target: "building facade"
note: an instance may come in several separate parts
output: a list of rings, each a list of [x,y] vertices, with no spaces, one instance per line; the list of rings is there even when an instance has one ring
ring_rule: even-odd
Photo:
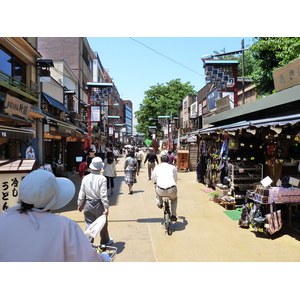
[[[26,151],[31,148],[31,153],[33,157],[38,157],[38,131],[44,117],[38,106],[39,102],[39,87],[37,61],[41,56],[37,49],[37,39],[32,37],[11,37],[1,37],[0,40],[0,159],[8,159],[10,160],[29,157]]]

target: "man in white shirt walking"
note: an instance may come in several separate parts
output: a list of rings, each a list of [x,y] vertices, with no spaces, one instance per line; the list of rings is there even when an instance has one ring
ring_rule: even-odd
[[[168,156],[164,155],[161,158],[161,164],[155,166],[151,176],[151,179],[156,185],[155,189],[156,193],[156,199],[157,205],[161,210],[162,206],[162,197],[169,197],[171,201],[171,221],[178,221],[176,216],[177,212],[177,188],[176,184],[178,176],[176,169],[173,165],[168,164]]]

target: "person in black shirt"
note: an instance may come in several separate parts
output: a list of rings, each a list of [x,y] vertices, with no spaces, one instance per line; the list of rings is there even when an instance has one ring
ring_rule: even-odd
[[[159,162],[158,161],[157,155],[153,152],[153,148],[149,148],[149,151],[146,156],[144,162],[145,165],[146,161],[148,161],[148,180],[151,180],[151,174],[155,166],[155,161],[158,165]]]

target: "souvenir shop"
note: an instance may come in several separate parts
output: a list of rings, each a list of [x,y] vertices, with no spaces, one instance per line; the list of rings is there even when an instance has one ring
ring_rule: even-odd
[[[300,96],[295,96],[300,90],[300,85],[281,92],[247,104],[243,107],[238,107],[229,112],[218,115],[210,118],[216,125],[198,131],[199,139],[199,159],[197,169],[197,177],[198,181],[215,190],[223,203],[232,204],[233,208],[244,208],[249,202],[261,207],[263,219],[276,209],[281,211],[282,221],[291,227],[300,229],[300,209],[298,209],[300,201]],[[250,120],[254,115],[257,119]],[[234,122],[229,124],[230,120]]]

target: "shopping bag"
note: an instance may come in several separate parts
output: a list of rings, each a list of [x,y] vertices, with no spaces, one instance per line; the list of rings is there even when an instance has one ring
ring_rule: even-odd
[[[265,215],[266,219],[265,230],[267,232],[271,235],[278,231],[282,228],[282,221],[281,214],[281,210],[275,210],[275,204],[273,201],[270,206],[270,213]]]
[[[104,226],[106,222],[106,215],[102,215],[96,219],[93,223],[88,226],[84,233],[86,236],[94,238],[99,234],[101,230]]]

